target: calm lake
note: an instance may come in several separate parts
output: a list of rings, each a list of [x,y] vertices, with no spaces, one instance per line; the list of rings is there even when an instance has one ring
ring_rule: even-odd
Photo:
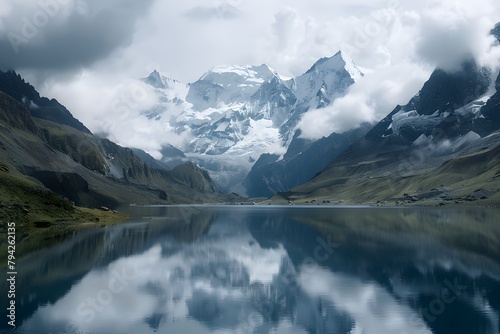
[[[279,333],[406,334],[434,333],[443,334],[500,334],[500,211],[492,209],[466,208],[368,208],[248,206],[180,206],[176,207],[131,207],[126,209],[134,218],[130,221],[115,226],[83,231],[57,246],[39,251],[17,264],[17,333],[145,333]],[[5,318],[1,328],[7,328]]]

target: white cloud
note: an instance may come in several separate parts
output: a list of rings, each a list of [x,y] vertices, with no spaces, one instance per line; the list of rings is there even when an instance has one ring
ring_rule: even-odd
[[[408,306],[402,304],[383,288],[370,282],[365,282],[355,277],[330,272],[321,268],[315,268],[312,273],[302,270],[300,271],[299,282],[306,292],[313,296],[322,296],[333,303],[338,309],[351,317],[355,326],[353,332],[370,334],[387,333],[405,333],[432,334],[431,330],[418,313]]]
[[[107,58],[116,50],[130,45],[135,29],[135,24],[143,15],[147,15],[150,6],[154,0],[145,0],[140,3],[128,0],[110,0],[105,2],[97,0],[29,0],[23,1],[3,0],[2,7],[6,9],[0,9],[0,18],[3,22],[3,31],[0,35],[0,69],[19,69],[23,68],[38,71],[72,72],[89,66],[102,59]]]
[[[310,111],[305,114],[298,126],[302,131],[302,137],[310,139],[317,139],[321,137],[330,135],[332,132],[341,133],[358,126],[364,122],[374,122],[380,120],[399,104],[406,104],[418,91],[430,73],[412,63],[406,62],[383,68],[365,75],[360,81],[351,86],[347,95],[334,101],[329,107]]]
[[[198,6],[191,9],[184,14],[190,18],[199,20],[222,19],[226,20],[229,19],[234,19],[240,16],[240,11],[235,7],[228,3],[222,3],[215,6],[210,7],[206,6]]]
[[[347,96],[339,99],[327,108],[308,112],[299,124],[304,138],[316,139],[334,132],[343,132],[366,122],[378,121],[390,112],[398,104],[406,104],[428,78],[432,70],[437,67],[446,70],[454,70],[465,60],[472,56],[482,65],[493,68],[496,75],[499,65],[500,47],[492,47],[494,39],[489,33],[495,23],[491,10],[500,6],[485,0],[478,4],[450,2],[423,2],[417,7],[405,6],[397,2],[387,8],[374,11],[363,17],[350,17],[345,19],[353,27],[342,41],[342,46],[360,64],[373,68],[373,72],[351,87]]]
[[[75,98],[63,102],[69,110],[85,110],[76,116],[95,133],[106,134],[109,139],[125,147],[135,147],[143,149],[157,158],[162,158],[160,153],[162,146],[169,144],[181,147],[190,136],[185,132],[179,134],[170,129],[166,123],[150,120],[143,113],[160,102],[156,93],[152,87],[136,80],[119,78],[106,75],[100,75],[94,72],[89,73],[84,71],[79,74],[78,80],[67,81],[47,82],[46,94],[50,96],[64,95],[69,91],[77,91]],[[94,85],[98,81],[99,85]]]
[[[54,80],[46,81],[41,90],[44,95],[55,97],[69,107],[70,111],[93,131],[108,131],[122,145],[140,146],[153,153],[164,143],[179,144],[185,139],[137,115],[137,110],[129,120],[109,109],[127,80],[146,76],[153,68],[184,82],[194,82],[208,69],[219,64],[259,64],[266,63],[285,76],[299,76],[321,57],[331,56],[341,49],[347,53],[361,66],[375,70],[350,90],[350,95],[337,101],[330,108],[311,112],[301,124],[309,137],[317,137],[353,127],[364,121],[375,121],[386,115],[398,104],[404,104],[417,92],[435,66],[450,69],[470,52],[482,63],[498,68],[499,48],[491,48],[492,39],[486,35],[496,22],[500,4],[493,0],[481,0],[477,2],[425,0],[411,3],[395,0],[357,0],[347,4],[325,0],[305,2],[300,0],[252,1],[230,0],[175,2],[156,1],[144,17],[136,22],[133,33],[129,38],[128,47],[115,49],[85,67],[84,74],[68,71],[63,78],[51,75]],[[30,78],[43,78],[44,71],[24,69],[20,73]],[[214,13],[222,19],[210,19]],[[318,132],[317,121],[322,121]]]
[[[416,45],[416,54],[423,61],[445,70],[453,70],[459,67],[462,62],[472,56],[479,60],[486,61],[485,57],[491,50],[491,46],[495,38],[488,34],[496,22],[488,18],[482,10],[478,11],[475,6],[481,7],[482,3],[474,3],[474,5],[454,4],[441,7],[432,7],[424,11],[421,16],[419,24],[419,30]]]
[[[270,32],[266,39],[261,41],[262,46],[260,50],[265,50],[265,54],[261,55],[264,60],[283,75],[292,77],[297,76],[303,73],[316,61],[320,58],[332,56],[339,50],[338,36],[339,32],[332,22],[321,22],[311,16],[304,16],[297,8],[285,7],[276,13],[271,24]]]

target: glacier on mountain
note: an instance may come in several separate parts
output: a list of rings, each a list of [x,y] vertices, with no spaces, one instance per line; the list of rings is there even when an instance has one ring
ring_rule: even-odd
[[[305,73],[295,78],[283,78],[275,70],[264,64],[259,66],[241,65],[216,66],[205,73],[196,81],[187,85],[166,77],[155,71],[141,81],[155,91],[158,97],[158,105],[151,109],[143,111],[144,115],[161,123],[178,134],[184,133],[188,139],[180,149],[190,158],[206,169],[223,190],[227,192],[234,191],[244,194],[241,183],[255,161],[264,153],[284,154],[297,129],[297,125],[303,115],[310,110],[323,108],[329,105],[336,99],[345,95],[351,85],[362,78],[363,74],[350,58],[340,51],[332,57],[320,59]]]

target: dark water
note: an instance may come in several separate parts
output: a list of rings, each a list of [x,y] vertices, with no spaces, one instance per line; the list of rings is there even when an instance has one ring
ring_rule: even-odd
[[[301,333],[403,334],[424,333],[455,334],[491,334],[500,332],[500,211],[484,209],[443,209],[231,207],[166,207],[130,208],[135,216],[134,220],[120,225],[81,232],[62,244],[39,252],[18,264],[17,320],[19,333]]]

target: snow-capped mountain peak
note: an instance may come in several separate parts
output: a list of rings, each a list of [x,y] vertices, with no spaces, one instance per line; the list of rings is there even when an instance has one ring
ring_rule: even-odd
[[[247,65],[223,65],[215,66],[205,73],[195,82],[185,85],[163,76],[156,71],[142,81],[154,87],[159,96],[160,104],[145,113],[148,117],[166,123],[167,127],[177,133],[186,133],[187,140],[181,148],[189,157],[211,172],[212,176],[224,190],[233,189],[249,171],[254,161],[265,153],[284,153],[294,135],[296,125],[306,111],[328,106],[338,97],[345,95],[349,86],[364,75],[350,58],[341,51],[331,57],[320,59],[304,74],[294,79],[284,78],[266,64],[257,66]],[[225,182],[220,181],[227,177]]]
[[[247,65],[219,65],[214,67],[203,75],[200,79],[203,80],[213,80],[212,75],[221,74],[230,74],[237,75],[243,78],[259,78],[266,77],[276,72],[266,65],[263,64],[259,66]]]
[[[334,56],[327,58],[322,58],[315,63],[306,73],[295,79],[294,92],[298,99],[298,104],[303,104],[306,109],[312,108],[315,109],[323,107],[322,101],[326,99],[330,101],[345,94],[348,87],[363,77],[361,70],[357,67],[349,56],[339,51]],[[312,99],[309,98],[321,96],[322,100]]]
[[[272,77],[277,75],[277,73],[265,64],[259,66],[243,65],[220,65],[214,67],[203,75],[200,80],[208,81],[217,84],[226,89],[233,90],[240,89],[246,92],[250,96],[257,91],[261,84],[271,79]]]
[[[154,70],[149,76],[141,80],[144,82],[156,88],[161,89],[171,89],[176,88],[176,86],[182,85],[182,83],[174,79],[166,77],[162,75],[156,70]]]
[[[351,76],[355,82],[359,81],[364,75],[364,74],[360,68],[355,63],[349,55],[340,51],[338,53],[340,58],[343,60],[345,69]]]
[[[228,106],[245,103],[254,94],[258,91],[262,84],[268,81],[278,75],[273,69],[264,64],[259,66],[243,65],[222,65],[214,67],[203,75],[199,80],[194,83],[190,84],[190,90],[187,98],[188,102],[192,103],[197,109],[204,110],[208,108],[218,108],[222,106]]]
[[[356,66],[350,57],[341,51],[330,57],[320,58],[308,71],[290,82],[285,83],[292,91],[296,98],[296,102],[292,111],[288,116],[286,121],[281,127],[280,132],[284,143],[289,144],[293,136],[293,132],[302,117],[302,115],[310,110],[319,109],[323,108],[331,104],[334,100],[347,94],[349,87],[364,76],[363,72]]]
[[[157,94],[158,99],[161,103],[147,110],[143,110],[142,113],[149,118],[159,120],[161,117],[167,110],[171,113],[183,112],[189,105],[185,102],[188,91],[188,86],[180,81],[164,76],[155,69],[148,77],[140,79],[145,85],[152,86],[148,89],[155,92],[152,94]]]
[[[325,57],[318,60],[305,74],[324,72],[336,72],[347,71],[355,82],[364,76],[364,75],[351,58],[345,53],[338,51],[334,56],[330,57]]]

